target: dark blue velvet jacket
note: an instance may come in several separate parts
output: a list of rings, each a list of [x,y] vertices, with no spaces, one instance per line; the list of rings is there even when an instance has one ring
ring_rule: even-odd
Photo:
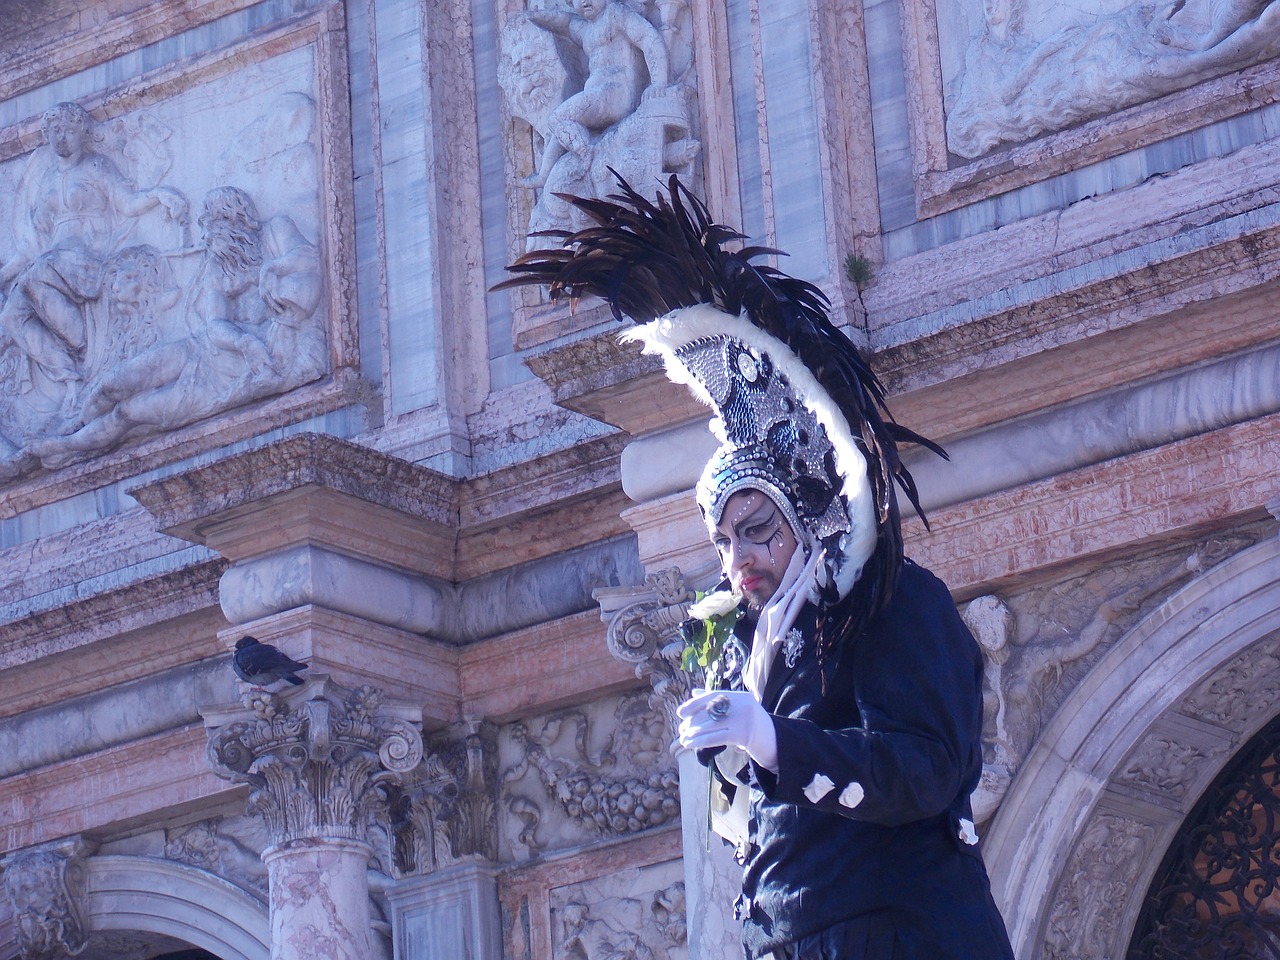
[[[848,920],[869,915],[893,926],[899,945],[912,960],[1013,960],[1004,926],[991,897],[988,878],[977,847],[963,838],[972,815],[968,799],[981,774],[982,664],[980,650],[959,616],[945,586],[927,570],[907,562],[889,607],[859,636],[835,644],[820,673],[815,641],[817,609],[807,605],[797,620],[802,645],[791,651],[791,666],[781,651],[769,673],[762,704],[775,718],[779,766],[777,775],[750,764],[750,841],[745,850],[743,894],[737,906],[747,953],[752,957]],[[748,638],[728,643],[723,658],[729,687],[739,689]]]

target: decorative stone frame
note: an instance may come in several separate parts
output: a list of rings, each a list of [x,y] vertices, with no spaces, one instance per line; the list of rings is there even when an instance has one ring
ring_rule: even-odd
[[[171,937],[209,951],[226,960],[267,960],[271,954],[267,905],[235,885],[204,870],[189,865],[152,857],[105,855],[84,859],[87,877],[83,909],[90,932],[114,931],[147,933]],[[16,960],[11,918],[0,916],[0,959]]]
[[[983,848],[997,900],[1002,906],[1017,956],[1027,958],[1124,956],[1144,896],[1171,840],[1195,802],[1234,753],[1275,714],[1280,695],[1280,539],[1270,539],[1225,561],[1177,592],[1114,645],[1061,706],[1030,753],[1004,802]],[[1089,892],[1085,870],[1096,863],[1106,864],[1106,893]],[[1181,768],[1161,777],[1159,766],[1172,758]]]
[[[909,126],[918,218],[924,219],[1076,169],[1280,101],[1280,61],[1274,60],[1208,80],[1179,91],[968,161],[951,162],[947,145],[936,0],[920,0],[900,5]]]
[[[316,102],[319,234],[316,239],[325,278],[329,370],[321,379],[268,398],[166,432],[152,435],[81,463],[15,482],[0,496],[0,519],[214,448],[246,439],[260,432],[264,423],[295,422],[365,400],[367,389],[359,380],[358,322],[354,281],[355,248],[346,34],[343,7],[335,4],[278,24],[189,60],[171,63],[112,88],[77,98],[98,122],[145,108],[235,72],[246,64],[260,63],[308,46],[315,47],[311,94]],[[13,159],[42,145],[39,115],[0,131],[0,162]],[[171,25],[173,33],[191,25],[175,16]],[[90,65],[76,61],[81,70]]]
[[[723,221],[737,223],[739,208],[738,161],[733,122],[733,96],[729,66],[727,13],[722,4],[689,4],[690,26],[693,42],[693,67],[699,80],[697,88],[697,125],[704,148],[694,163],[703,181],[701,196]],[[513,344],[518,351],[538,347],[560,338],[615,325],[608,308],[596,301],[582,309],[572,309],[566,304],[548,305],[539,289],[520,287],[511,290]],[[511,115],[505,97],[500,100],[504,176],[510,181],[529,173],[523,135],[527,127]],[[507,263],[524,253],[525,231],[535,204],[531,191],[508,191]],[[527,5],[523,0],[499,0],[495,4],[495,35]],[[643,185],[646,193],[652,194],[651,185]]]

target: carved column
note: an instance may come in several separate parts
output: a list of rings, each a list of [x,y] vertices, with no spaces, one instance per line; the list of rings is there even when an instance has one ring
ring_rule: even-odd
[[[435,738],[422,765],[393,793],[390,860],[398,882],[387,893],[396,956],[421,960],[455,960],[458,956],[476,960],[501,960],[500,921],[497,892],[497,828],[493,786],[497,778],[497,730],[491,722],[468,719]]]
[[[262,855],[269,872],[272,960],[364,960],[375,955],[370,919],[367,869],[372,851],[367,830],[370,821],[385,814],[386,789],[421,763],[420,709],[406,703],[389,701],[375,687],[345,688],[319,673],[297,690],[279,695],[258,691],[246,697],[246,706],[205,709],[209,762],[221,777],[250,785],[248,810],[263,819],[272,842]]]
[[[86,880],[84,858],[92,852],[92,847],[80,838],[69,838],[12,853],[0,861],[4,885],[13,913],[19,956],[24,960],[52,960],[80,954],[88,947],[90,933],[83,905]]]
[[[671,730],[676,730],[675,708],[689,695],[693,679],[680,665],[684,645],[679,630],[694,599],[694,588],[708,590],[720,579],[719,568],[707,568],[687,580],[678,567],[670,567],[649,575],[643,587],[605,588],[594,592],[607,628],[606,641],[613,656],[635,665],[636,675],[650,679],[658,701],[667,712]],[[689,956],[710,960],[730,960],[741,955],[739,928],[729,908],[740,890],[740,868],[734,863],[729,847],[708,831],[708,772],[689,751],[677,749],[683,844]]]

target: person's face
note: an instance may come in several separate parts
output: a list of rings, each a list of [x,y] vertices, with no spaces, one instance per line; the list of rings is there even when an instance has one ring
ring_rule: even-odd
[[[797,537],[781,512],[767,496],[758,490],[746,489],[732,495],[727,501],[719,523],[713,534],[713,542],[733,589],[747,600],[750,607],[758,610],[774,595],[798,545]]]
[[[593,20],[597,18],[603,10],[607,0],[575,0],[575,9],[578,14],[588,20]]]

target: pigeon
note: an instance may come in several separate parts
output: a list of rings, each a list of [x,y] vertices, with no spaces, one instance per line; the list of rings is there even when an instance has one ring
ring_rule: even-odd
[[[246,635],[237,641],[233,658],[233,669],[239,678],[252,685],[262,687],[283,679],[294,685],[300,685],[304,682],[294,672],[307,669],[307,664],[294,661],[272,645],[260,643],[255,637]]]

